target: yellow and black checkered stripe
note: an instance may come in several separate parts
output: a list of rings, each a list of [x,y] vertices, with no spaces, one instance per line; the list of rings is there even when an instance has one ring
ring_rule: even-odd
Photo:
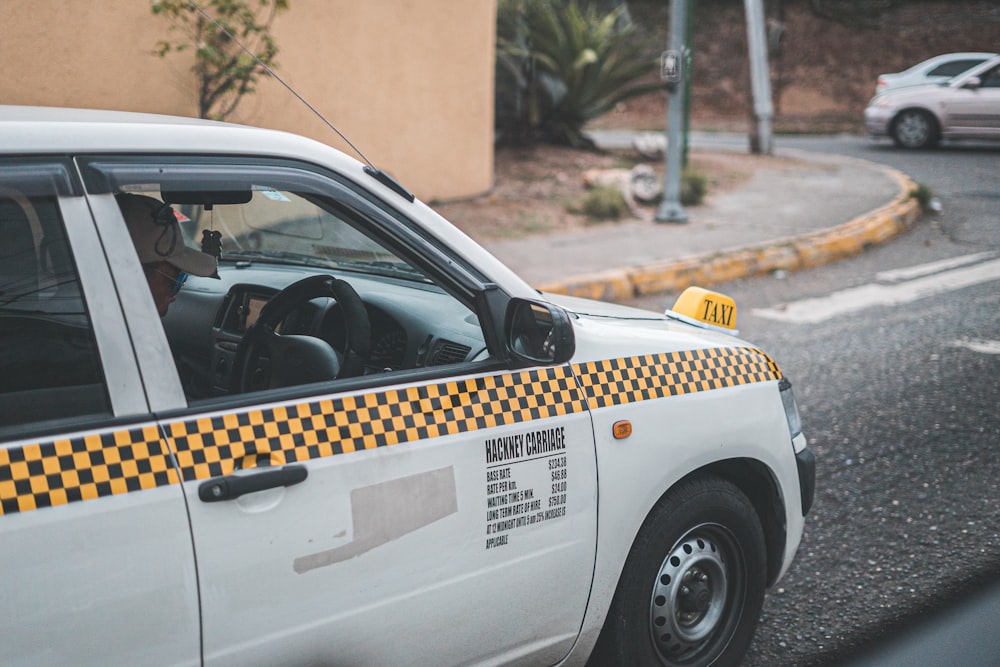
[[[281,464],[301,461],[547,418],[585,411],[586,404],[569,367],[553,367],[386,391],[170,424],[167,428],[185,481],[208,478],[233,472],[234,462],[249,456],[276,454]]]
[[[749,348],[717,348],[601,361],[509,373],[390,390],[169,423],[164,426],[177,466],[155,426],[100,433],[0,450],[0,514],[11,514],[40,508],[208,478],[232,473],[238,465],[252,466],[257,457],[265,457],[275,464],[290,463],[548,418],[637,401],[779,379],[781,371],[765,353]]]
[[[711,348],[606,360],[578,364],[575,368],[581,384],[588,397],[588,404],[591,410],[640,401],[781,379],[781,371],[775,362],[762,351],[751,348]]]
[[[138,429],[110,432],[4,449],[0,449],[0,514],[7,514],[158,487],[179,482],[176,469],[155,424]]]

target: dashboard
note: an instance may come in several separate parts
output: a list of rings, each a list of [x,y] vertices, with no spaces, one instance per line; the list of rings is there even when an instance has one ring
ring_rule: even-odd
[[[191,277],[163,321],[186,393],[194,399],[237,392],[232,372],[240,340],[259,318],[265,305],[285,287],[316,272],[296,266],[220,266],[219,279]],[[349,283],[361,298],[370,323],[370,355],[362,361],[364,375],[414,369],[473,360],[487,355],[482,329],[475,314],[444,291],[431,284],[373,275],[338,271],[330,274]],[[324,341],[343,360],[348,344],[348,322],[344,307],[333,298],[323,297],[300,303],[285,316],[274,330],[280,336],[308,336]]]

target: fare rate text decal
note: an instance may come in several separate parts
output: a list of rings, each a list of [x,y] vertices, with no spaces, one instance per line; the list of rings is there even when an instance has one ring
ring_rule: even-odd
[[[556,427],[489,439],[485,440],[487,505],[486,510],[486,550],[508,545],[510,531],[564,516],[566,512],[567,471],[565,433],[564,427]]]

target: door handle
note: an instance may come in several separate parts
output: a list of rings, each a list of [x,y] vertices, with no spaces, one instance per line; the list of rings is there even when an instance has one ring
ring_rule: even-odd
[[[273,488],[286,487],[300,483],[307,478],[308,471],[305,465],[299,464],[293,464],[274,469],[266,469],[251,474],[231,475],[211,479],[201,484],[198,490],[199,498],[205,502],[216,502],[235,499],[243,495]]]

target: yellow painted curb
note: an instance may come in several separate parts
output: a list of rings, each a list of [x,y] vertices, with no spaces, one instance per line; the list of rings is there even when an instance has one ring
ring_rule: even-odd
[[[920,217],[921,209],[919,203],[911,194],[917,187],[914,181],[898,170],[876,165],[899,185],[899,193],[890,203],[835,227],[793,238],[787,238],[746,247],[576,277],[555,283],[537,286],[541,291],[602,300],[621,301],[638,296],[670,291],[681,291],[691,285],[708,285],[780,270],[791,271],[815,267],[854,255],[872,246],[886,241],[911,228]]]

